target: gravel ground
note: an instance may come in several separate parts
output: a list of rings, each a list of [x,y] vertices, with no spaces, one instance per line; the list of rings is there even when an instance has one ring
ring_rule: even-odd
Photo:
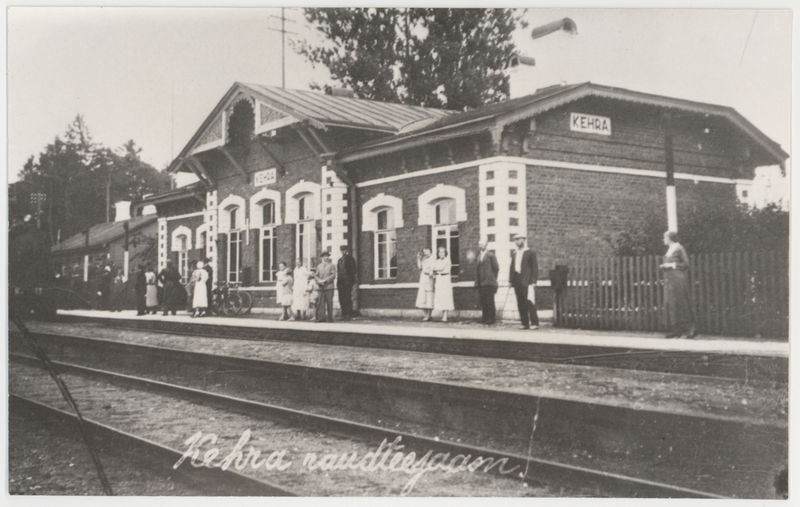
[[[65,433],[62,429],[43,421],[36,415],[26,410],[9,407],[9,494],[14,495],[104,495],[94,466],[83,440],[78,435]],[[103,452],[100,458],[115,495],[153,495],[166,496],[177,495],[194,496],[202,493],[183,484],[171,476],[158,474],[115,453]]]
[[[186,450],[185,440],[196,431],[220,436],[217,444],[223,456],[232,449],[245,430],[252,430],[251,444],[265,455],[273,451],[285,450],[293,465],[284,471],[248,470],[244,473],[287,487],[307,496],[347,495],[352,496],[392,496],[400,494],[409,477],[405,473],[349,471],[312,471],[302,465],[302,459],[308,453],[356,453],[359,457],[375,450],[379,442],[370,445],[331,435],[309,431],[195,404],[179,399],[119,386],[70,374],[64,377],[86,417],[150,439],[179,450]],[[569,491],[524,483],[510,476],[497,477],[483,473],[430,471],[423,475],[412,491],[412,495],[431,496],[598,496],[601,492],[585,490],[578,486]],[[17,364],[10,364],[10,392],[35,399],[59,408],[66,407],[52,381],[43,370]],[[23,438],[36,438],[17,428],[13,433],[12,447],[24,446]],[[130,494],[149,494],[134,488]]]
[[[109,328],[98,324],[34,323],[30,325],[33,331],[70,334],[78,336],[255,359],[400,377],[432,382],[440,382],[502,391],[635,408],[685,414],[706,415],[750,421],[756,424],[786,424],[788,411],[788,386],[776,386],[772,383],[744,382],[728,379],[588,366],[556,364],[416,352],[301,343],[235,340],[218,338],[172,335],[167,333]]]

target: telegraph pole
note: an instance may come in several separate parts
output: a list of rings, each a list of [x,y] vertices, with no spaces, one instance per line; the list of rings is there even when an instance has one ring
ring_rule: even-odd
[[[287,31],[285,27],[287,21],[292,22],[295,21],[285,17],[285,8],[282,6],[280,17],[276,16],[268,16],[272,19],[279,19],[281,23],[281,27],[280,29],[268,27],[268,30],[275,31],[281,33],[281,46],[282,50],[281,55],[281,87],[285,89],[285,52],[286,34],[295,34],[298,32]]]

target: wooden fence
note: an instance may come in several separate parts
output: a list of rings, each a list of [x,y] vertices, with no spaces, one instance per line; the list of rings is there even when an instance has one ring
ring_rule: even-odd
[[[752,252],[700,253],[690,256],[690,275],[692,298],[698,332],[704,334],[775,337],[788,338],[788,298],[789,284],[788,255],[782,252],[762,251]],[[555,326],[590,329],[665,331],[663,291],[663,278],[658,266],[662,261],[662,256],[638,256],[640,257],[578,258],[570,262],[566,289],[555,295]]]

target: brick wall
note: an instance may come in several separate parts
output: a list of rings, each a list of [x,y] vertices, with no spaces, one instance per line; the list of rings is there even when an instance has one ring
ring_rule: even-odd
[[[567,262],[569,257],[611,255],[610,240],[619,233],[638,225],[645,214],[652,212],[665,216],[664,225],[666,229],[665,181],[658,178],[553,168],[528,166],[527,175],[528,205],[527,209],[529,236],[539,258],[540,278],[545,278],[553,265]],[[735,200],[735,186],[730,184],[678,180],[676,184],[678,207],[678,221],[696,203],[702,200],[727,201]]]
[[[431,245],[431,225],[418,226],[419,209],[418,202],[419,195],[440,183],[460,187],[465,190],[465,197],[467,220],[459,225],[459,237],[461,274],[454,281],[474,280],[475,265],[467,260],[468,249],[477,250],[479,232],[477,227],[478,209],[478,171],[476,166],[465,169],[436,175],[428,175],[393,183],[370,186],[359,189],[359,200],[362,204],[381,193],[403,199],[403,227],[397,229],[397,256],[398,274],[396,279],[384,282],[375,280],[373,259],[374,255],[374,232],[361,232],[360,236],[358,257],[359,261],[359,277],[362,283],[379,283],[416,282],[420,278],[416,264],[417,254],[423,247]]]

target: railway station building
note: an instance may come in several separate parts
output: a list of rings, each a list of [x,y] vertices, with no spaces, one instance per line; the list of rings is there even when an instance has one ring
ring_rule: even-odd
[[[732,108],[588,83],[547,87],[527,96],[462,112],[417,107],[352,98],[335,90],[328,94],[236,83],[226,92],[168,169],[194,173],[199,179],[192,192],[203,199],[203,210],[159,212],[158,265],[162,267],[168,258],[209,257],[215,265],[215,277],[239,283],[252,292],[257,306],[274,307],[275,275],[279,260],[293,266],[296,258],[312,264],[323,249],[337,259],[341,245],[349,245],[359,265],[359,305],[362,311],[389,314],[413,310],[418,277],[416,254],[422,247],[445,245],[451,253],[456,310],[468,314],[478,307],[473,285],[478,242],[485,239],[499,256],[501,285],[506,283],[513,234],[525,234],[539,258],[539,301],[547,307],[550,269],[578,257],[611,255],[608,238],[633,227],[647,211],[667,215],[665,162],[673,165],[678,219],[698,202],[736,201],[736,185],[752,180],[756,166],[783,165],[788,155],[774,142]],[[498,310],[517,311],[503,286],[498,292]]]

